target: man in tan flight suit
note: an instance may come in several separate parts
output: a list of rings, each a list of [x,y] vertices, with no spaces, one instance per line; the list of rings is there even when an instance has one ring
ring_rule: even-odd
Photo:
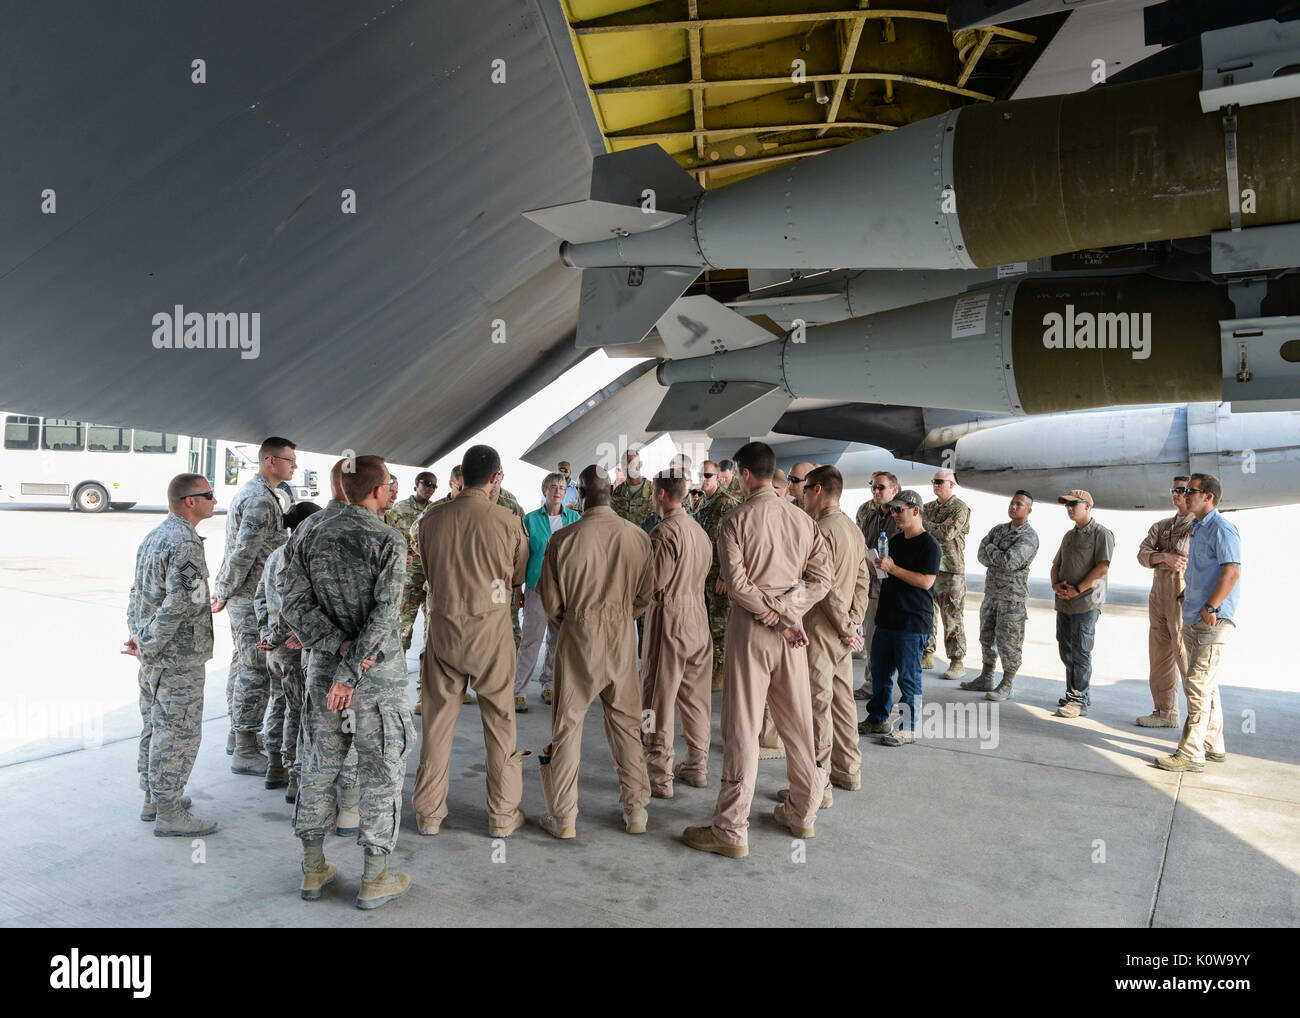
[[[437,582],[431,584],[426,605],[428,628],[421,670],[423,739],[413,798],[420,834],[436,835],[447,812],[448,774],[455,726],[470,676],[477,694],[485,740],[490,837],[506,837],[525,823],[519,805],[522,795],[521,766],[516,754],[516,728],[513,695],[515,656],[509,618],[514,592],[524,580],[528,554],[527,538],[510,509],[492,503],[504,476],[496,450],[480,444],[467,449],[461,464],[464,488],[455,500],[431,506],[423,515],[418,530],[422,561],[436,566]]]
[[[606,735],[619,779],[624,822],[628,834],[645,833],[650,787],[640,732],[640,701],[634,621],[650,604],[654,574],[650,539],[640,528],[618,517],[610,506],[611,490],[607,474],[594,464],[582,470],[578,482],[583,518],[554,533],[547,545],[538,590],[548,617],[558,632],[554,677],[552,742],[541,754],[541,777],[548,810],[540,825],[556,838],[575,838],[578,809],[578,780],[583,720],[597,694],[602,702]]]
[[[721,522],[718,543],[721,571],[731,600],[724,678],[722,726],[724,745],[722,784],[711,827],[687,827],[682,837],[689,847],[738,859],[748,854],[747,834],[758,761],[758,738],[765,698],[786,749],[790,795],[774,812],[775,819],[799,838],[811,837],[826,780],[815,760],[812,727],[812,706],[803,615],[829,592],[832,581],[828,549],[811,517],[775,493],[770,482],[776,468],[773,450],[762,442],[750,442],[735,453],[736,469],[747,498]]]
[[[653,483],[654,506],[662,521],[651,531],[654,569],[652,602],[646,619],[641,684],[643,712],[642,735],[652,794],[658,798],[672,798],[674,776],[694,787],[705,786],[711,729],[711,666],[713,649],[707,612],[701,589],[712,562],[713,546],[703,528],[687,515],[681,504],[686,492],[686,479],[679,471],[657,475]],[[683,737],[687,747],[686,761],[673,769],[675,709],[680,711]]]
[[[805,509],[814,520],[828,547],[833,583],[827,595],[804,618],[809,643],[808,656],[813,712],[813,731],[817,765],[828,773],[830,783],[847,790],[859,789],[861,756],[858,744],[857,713],[852,687],[852,651],[863,646],[859,629],[864,620],[870,588],[865,541],[859,528],[838,506],[844,483],[841,473],[834,466],[821,466],[810,471],[805,484]],[[831,792],[828,784],[821,803],[822,809],[831,806]]]
[[[1149,599],[1149,684],[1153,700],[1152,714],[1137,718],[1136,725],[1143,727],[1180,727],[1177,692],[1186,677],[1187,663],[1182,637],[1182,599],[1184,591],[1184,574],[1195,516],[1190,511],[1186,489],[1189,477],[1175,476],[1170,495],[1177,514],[1154,524],[1141,544],[1137,555],[1140,565],[1154,570]]]

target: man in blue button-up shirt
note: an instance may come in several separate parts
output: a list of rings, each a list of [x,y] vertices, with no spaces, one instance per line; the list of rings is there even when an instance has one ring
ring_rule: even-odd
[[[1219,479],[1211,474],[1193,473],[1187,487],[1188,508],[1195,518],[1188,555],[1182,610],[1183,628],[1182,635],[1187,656],[1187,671],[1184,681],[1188,712],[1180,743],[1174,755],[1154,759],[1157,766],[1170,771],[1203,771],[1206,759],[1216,762],[1226,761],[1218,673],[1223,647],[1235,629],[1237,603],[1240,591],[1241,551],[1239,530],[1217,511],[1223,491]]]

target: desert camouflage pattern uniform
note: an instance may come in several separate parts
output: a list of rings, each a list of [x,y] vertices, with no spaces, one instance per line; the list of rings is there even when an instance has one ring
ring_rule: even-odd
[[[188,521],[172,512],[144,538],[137,552],[135,572],[128,603],[128,630],[138,646],[141,721],[138,767],[140,785],[161,810],[177,808],[195,761],[201,737],[205,664],[213,655],[213,629],[203,540]]]
[[[939,542],[942,554],[940,569],[934,585],[934,629],[925,649],[926,654],[934,653],[941,624],[945,639],[945,651],[949,662],[964,658],[966,647],[963,613],[966,590],[964,556],[965,540],[970,528],[970,509],[960,498],[954,496],[945,503],[936,499],[924,505],[921,514],[924,527]]]
[[[408,553],[410,557],[399,616],[403,651],[409,651],[412,642],[414,625],[425,596],[426,588],[422,562],[419,558],[418,545],[411,535],[415,522],[431,503],[419,501],[412,495],[398,502],[385,516],[384,521],[398,531],[408,543]]]
[[[993,527],[980,543],[977,554],[979,563],[987,567],[984,596],[980,611],[980,638],[983,666],[987,670],[994,668],[1000,655],[1004,674],[1018,673],[1021,663],[1026,620],[1029,568],[1039,548],[1039,537],[1028,522],[1017,528],[1006,522]]]
[[[257,473],[236,494],[227,512],[223,561],[213,584],[216,594],[226,605],[234,643],[231,666],[227,682],[227,700],[232,729],[253,733],[261,729],[267,709],[270,689],[270,677],[265,653],[256,647],[260,634],[253,602],[255,591],[270,553],[289,539],[282,516],[293,504],[292,490],[285,481],[273,488]]]
[[[281,580],[282,618],[304,645],[311,647],[302,716],[302,751],[300,788],[294,814],[295,835],[306,841],[321,840],[333,825],[336,812],[335,782],[349,748],[356,746],[360,784],[360,820],[358,840],[368,854],[390,854],[397,841],[406,755],[416,740],[406,693],[406,668],[397,624],[407,553],[406,541],[365,507],[348,505],[303,536],[291,550]],[[349,709],[329,711],[326,697],[335,682],[355,688]],[[363,673],[360,662],[371,657],[375,662]],[[338,651],[345,641],[352,641],[341,658]]]
[[[721,520],[741,503],[728,491],[719,487],[712,496],[703,497],[696,511],[695,519],[705,531],[713,547],[712,562],[705,580],[705,599],[713,645],[713,660],[715,670],[722,668],[725,658],[725,641],[726,623],[730,605],[728,595],[716,593],[716,583],[719,578],[719,561],[717,551],[717,537]]]

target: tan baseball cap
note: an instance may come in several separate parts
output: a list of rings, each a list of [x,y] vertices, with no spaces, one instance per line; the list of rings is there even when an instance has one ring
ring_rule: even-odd
[[[1062,496],[1058,497],[1058,504],[1064,504],[1070,501],[1082,501],[1091,505],[1095,504],[1092,496],[1088,491],[1080,489],[1073,489]]]

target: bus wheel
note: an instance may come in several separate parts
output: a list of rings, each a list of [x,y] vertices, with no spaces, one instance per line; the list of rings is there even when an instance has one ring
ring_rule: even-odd
[[[104,487],[95,483],[88,483],[78,487],[74,495],[74,506],[77,511],[89,513],[103,512],[109,505],[108,493]]]
[[[138,503],[132,502],[113,502],[109,504],[112,510],[119,511],[124,511],[132,508]]]

